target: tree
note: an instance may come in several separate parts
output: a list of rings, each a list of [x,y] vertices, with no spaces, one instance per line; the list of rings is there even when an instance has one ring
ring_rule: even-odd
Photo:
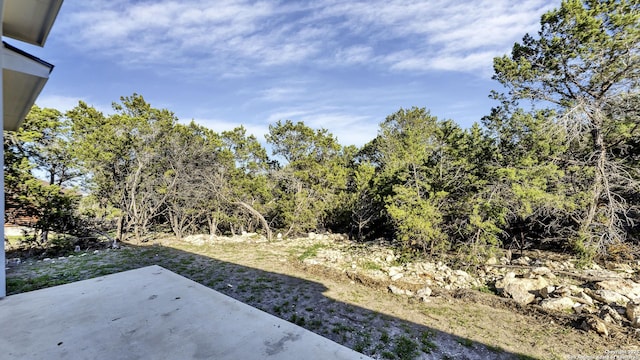
[[[37,219],[33,226],[39,234],[41,244],[48,243],[49,231],[64,233],[73,232],[79,195],[69,188],[63,190],[63,186],[68,186],[80,176],[69,136],[69,125],[60,112],[54,109],[40,108],[34,105],[18,131],[5,133],[5,165],[6,215],[14,219],[25,215]],[[46,181],[36,178],[36,174],[47,179]]]
[[[226,183],[229,190],[223,199],[243,213],[248,214],[251,219],[255,219],[265,231],[268,241],[272,238],[271,227],[264,214],[268,211],[267,205],[272,197],[268,182],[268,173],[270,166],[266,151],[254,135],[247,135],[245,127],[241,126],[229,131],[222,132],[222,140],[225,145],[224,150],[230,154],[233,161],[226,174],[227,179]],[[252,230],[252,223],[248,221],[239,221],[241,229],[247,224],[247,229]]]
[[[288,120],[284,122],[279,121],[274,125],[269,125],[269,132],[266,136],[267,141],[272,147],[274,156],[279,156],[285,160],[285,164],[277,171],[273,173],[274,182],[278,185],[275,190],[278,218],[281,227],[286,228],[286,235],[306,232],[313,230],[324,230],[331,223],[339,194],[346,189],[348,174],[346,159],[343,149],[334,136],[324,129],[311,129],[302,122],[294,123]]]
[[[106,117],[82,101],[76,108],[69,111],[67,115],[72,122],[72,131],[77,155],[85,169],[90,173],[95,192],[100,201],[118,208],[121,213],[118,220],[118,240],[122,239],[124,231],[132,228],[138,242],[152,220],[160,214],[168,193],[159,194],[156,190],[164,185],[162,176],[167,166],[164,155],[163,145],[177,120],[171,111],[152,108],[138,93],[128,97],[121,97],[121,104],[113,103],[115,114]]]
[[[508,243],[522,250],[536,241],[547,241],[565,238],[570,234],[566,231],[576,224],[571,219],[580,215],[579,210],[585,207],[584,199],[585,195],[581,182],[585,178],[581,167],[572,166],[572,152],[583,147],[570,144],[567,140],[568,135],[561,126],[549,132],[550,120],[554,116],[552,111],[542,110],[527,113],[505,99],[502,105],[493,109],[492,114],[482,120],[495,141],[495,157],[490,163],[488,181],[488,188],[494,199],[493,203],[502,215],[498,223],[508,237]]]
[[[38,107],[34,105],[19,130],[11,135],[16,137],[15,142],[20,144],[20,150],[24,152],[34,164],[34,170],[42,172],[50,185],[54,184],[59,186],[68,185],[80,176],[76,158],[73,152],[73,146],[70,136],[70,124],[58,110]]]
[[[375,176],[375,168],[370,162],[364,162],[357,165],[352,175],[349,183],[348,192],[350,196],[349,202],[350,218],[352,224],[355,229],[355,236],[357,240],[363,240],[366,230],[376,219],[380,212],[374,205],[376,195],[373,187],[373,183]]]
[[[585,160],[578,158],[572,160],[586,168],[587,183],[589,195],[585,209],[580,216],[574,240],[577,247],[583,246],[604,252],[607,245],[626,240],[625,228],[633,220],[627,216],[631,207],[624,195],[628,188],[638,189],[637,170],[628,167],[622,153],[613,151],[613,145],[620,141],[621,127],[636,132],[640,117],[636,104],[639,95],[640,63],[640,4],[635,0],[564,0],[560,7],[543,15],[537,39],[527,34],[521,42],[514,45],[511,55],[494,59],[495,78],[509,90],[509,96],[515,100],[530,99],[534,104],[553,108],[558,116],[551,118],[545,131],[554,131],[552,125],[563,125],[570,141],[587,138],[590,144],[589,153]]]
[[[375,141],[375,151],[380,173],[377,186],[385,201],[385,209],[395,228],[396,235],[405,246],[429,250],[432,254],[436,251],[448,248],[449,244],[441,228],[442,216],[439,205],[446,193],[435,190],[430,172],[432,169],[429,163],[432,156],[438,152],[438,120],[425,109],[415,107],[409,110],[402,109],[386,118],[380,125],[379,133]]]

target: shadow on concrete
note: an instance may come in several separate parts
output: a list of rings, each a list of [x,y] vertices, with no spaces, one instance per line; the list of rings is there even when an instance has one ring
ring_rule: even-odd
[[[376,291],[351,282],[347,278],[330,280],[339,285],[339,289],[330,289],[320,282],[322,275],[308,274],[314,281],[273,271],[267,271],[165,246],[136,246],[128,244],[124,249],[78,254],[70,258],[48,259],[48,270],[37,274],[29,274],[28,270],[31,265],[27,263],[8,269],[8,295],[51,286],[153,265],[158,265],[171,271],[263,311],[300,326],[364,354],[381,359],[530,359],[527,355],[511,353],[496,346],[482,344],[413,322],[355,305],[364,296],[369,296]],[[275,260],[272,267],[276,269],[290,266],[286,260]],[[399,297],[394,306],[407,306],[407,300]],[[332,291],[341,293],[345,301],[335,300],[337,296],[329,295]]]

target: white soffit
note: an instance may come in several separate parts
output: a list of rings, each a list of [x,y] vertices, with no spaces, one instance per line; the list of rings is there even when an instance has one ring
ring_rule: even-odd
[[[3,30],[3,36],[9,37],[31,44],[43,47],[46,40],[64,0],[4,0],[4,11],[2,20]]]
[[[5,43],[2,43],[3,69],[3,87],[2,91],[3,97],[3,126],[4,130],[17,130],[35,102],[37,97],[43,88],[47,81],[50,73],[54,66]]]

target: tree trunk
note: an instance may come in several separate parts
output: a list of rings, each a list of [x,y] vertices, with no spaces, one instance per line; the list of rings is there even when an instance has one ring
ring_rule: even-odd
[[[124,217],[123,215],[117,218],[117,226],[116,239],[121,242],[122,242],[123,238],[123,225]]]
[[[270,243],[272,240],[272,232],[267,221],[266,220],[261,214],[250,205],[244,202],[240,201],[239,201],[235,203],[235,204],[245,209],[246,210],[256,218],[261,223],[265,230],[267,234],[267,239]]]
[[[603,195],[610,192],[606,171],[606,149],[602,132],[600,127],[596,126],[592,131],[595,157],[593,165],[595,175],[591,192],[591,196],[587,211],[580,228],[582,234],[588,234],[592,233],[592,229],[596,215],[603,199]],[[607,233],[602,235],[612,236],[613,229],[612,229],[614,213],[612,199],[607,197],[605,205],[607,209],[607,216],[603,225],[607,228]],[[598,246],[602,245],[601,241]]]

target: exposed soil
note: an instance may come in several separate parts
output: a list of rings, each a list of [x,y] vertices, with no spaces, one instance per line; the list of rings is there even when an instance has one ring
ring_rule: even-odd
[[[539,358],[547,359],[602,355],[610,351],[637,351],[640,343],[635,333],[625,328],[612,327],[608,337],[579,329],[579,317],[573,313],[550,312],[537,306],[521,306],[509,299],[471,289],[453,290],[436,289],[426,301],[388,293],[389,281],[366,273],[355,266],[347,270],[319,264],[309,264],[301,261],[314,247],[314,242],[307,239],[289,240],[270,243],[254,242],[220,242],[199,246],[159,236],[154,243],[137,246],[126,244],[121,249],[81,252],[69,257],[43,260],[27,259],[7,271],[9,294],[32,290],[154,264],[159,265],[262,310],[292,322],[370,356],[380,359],[516,359]]]

